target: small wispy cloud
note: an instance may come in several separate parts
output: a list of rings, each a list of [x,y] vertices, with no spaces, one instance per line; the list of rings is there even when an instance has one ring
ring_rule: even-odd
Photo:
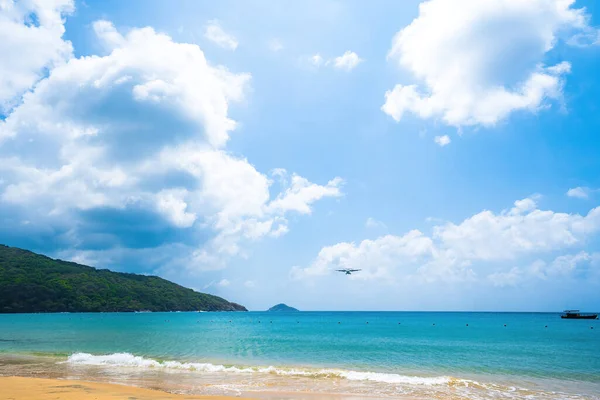
[[[381,221],[375,219],[371,217],[367,218],[367,219],[365,223],[365,227],[371,229],[375,229],[382,228],[384,229],[388,227]]]
[[[230,281],[226,279],[221,279],[223,280],[219,281],[217,285],[221,287],[225,287],[230,285]]]
[[[238,46],[238,42],[236,38],[232,35],[225,32],[217,20],[210,20],[205,29],[204,37],[221,47],[230,50],[235,50]]]
[[[434,138],[434,142],[440,146],[443,147],[449,144],[450,144],[451,140],[448,135],[445,135],[441,136],[437,136]]]
[[[342,56],[337,57],[333,59],[333,66],[338,69],[343,69],[349,71],[355,68],[359,63],[363,61],[355,52],[350,51],[346,51]]]
[[[354,52],[350,51],[346,51],[343,55],[337,57],[325,59],[319,52],[307,57],[308,63],[314,67],[329,66],[336,69],[350,71],[357,67],[360,63],[364,61]]]
[[[324,60],[322,56],[318,53],[310,57],[310,63],[314,66],[318,67],[322,65],[324,62]]]
[[[278,52],[284,49],[284,46],[281,40],[276,38],[272,38],[274,39],[269,40],[268,45],[269,49],[273,52]]]
[[[600,29],[599,29],[589,27],[582,32],[576,34],[567,40],[567,44],[573,46],[582,48],[596,45],[600,45]]]

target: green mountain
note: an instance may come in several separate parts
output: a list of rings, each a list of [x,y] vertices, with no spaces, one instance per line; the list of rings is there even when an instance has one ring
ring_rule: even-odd
[[[285,305],[287,304],[280,303],[282,304],[278,304],[268,309],[269,312],[298,312],[299,310],[295,308]]]
[[[216,296],[200,293],[155,276],[149,276],[127,273],[119,273],[54,259],[22,249],[0,245],[0,313],[57,312],[107,312],[148,310],[155,311],[247,311],[245,307]]]

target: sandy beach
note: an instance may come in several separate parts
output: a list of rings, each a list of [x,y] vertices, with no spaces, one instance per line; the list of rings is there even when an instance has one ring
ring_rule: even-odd
[[[232,399],[236,397],[214,396],[197,396],[172,394],[156,390],[106,383],[89,382],[74,380],[67,380],[21,377],[0,377],[0,400],[40,400],[44,399],[67,400],[112,400],[116,399],[139,400],[154,399],[169,400],[183,400],[202,399],[207,400],[213,399],[223,400]]]

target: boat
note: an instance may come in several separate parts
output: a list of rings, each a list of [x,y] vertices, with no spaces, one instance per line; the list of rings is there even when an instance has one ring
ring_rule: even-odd
[[[565,310],[561,316],[562,319],[596,319],[598,318],[598,314],[588,313],[580,313],[579,310]]]

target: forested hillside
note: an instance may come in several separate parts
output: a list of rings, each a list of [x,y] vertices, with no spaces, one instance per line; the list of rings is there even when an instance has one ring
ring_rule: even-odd
[[[244,307],[219,297],[194,291],[158,277],[126,273],[119,273],[54,259],[22,249],[0,245],[0,313],[55,312],[102,312],[147,310],[152,311],[247,311]]]

